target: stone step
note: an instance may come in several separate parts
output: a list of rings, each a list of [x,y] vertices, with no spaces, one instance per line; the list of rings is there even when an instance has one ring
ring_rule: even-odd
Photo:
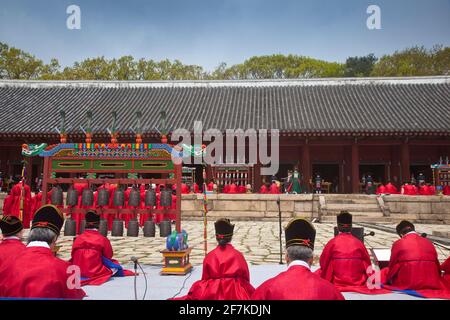
[[[380,210],[374,211],[353,211],[349,210],[349,214],[350,213],[354,216],[362,216],[379,217],[383,217],[383,215],[381,211]],[[335,216],[339,214],[340,212],[340,210],[327,210],[326,213],[327,216]]]
[[[388,217],[383,217],[363,216],[354,216],[353,219],[352,219],[354,223],[360,222],[364,222],[371,223],[369,222],[386,223],[392,223],[399,222],[395,219]],[[330,216],[324,216],[320,219],[322,223],[336,223],[336,217]]]
[[[369,211],[371,212],[376,211],[380,211],[378,203],[363,204],[357,203],[346,204],[332,203],[326,203],[326,206],[327,210],[338,210],[359,211]]]

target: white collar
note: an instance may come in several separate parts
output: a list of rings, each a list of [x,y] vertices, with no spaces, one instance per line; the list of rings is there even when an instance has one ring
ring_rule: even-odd
[[[28,247],[44,247],[50,249],[50,247],[48,243],[43,241],[34,241],[30,242],[27,246]]]
[[[8,237],[4,237],[3,240],[19,240],[20,242],[20,238],[19,238],[15,236],[6,236]]]
[[[412,234],[416,234],[416,232],[415,231],[412,231],[408,232],[408,233],[403,236],[406,236]]]
[[[290,263],[289,262],[288,269],[293,266],[301,266],[305,267],[309,270],[311,270],[311,268],[307,262],[300,260],[295,260]]]

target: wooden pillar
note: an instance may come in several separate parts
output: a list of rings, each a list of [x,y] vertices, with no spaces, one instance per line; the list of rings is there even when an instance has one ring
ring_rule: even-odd
[[[360,192],[359,187],[359,148],[356,140],[352,145],[351,150],[351,169],[352,189],[352,193],[358,193]]]
[[[310,147],[307,140],[302,148],[302,162],[300,170],[302,170],[303,177],[304,181],[304,187],[305,185],[307,191],[309,192],[309,186],[310,186],[309,182],[311,178],[311,170],[310,151]]]
[[[402,183],[410,180],[410,156],[408,140],[405,140],[401,145],[400,155],[401,169],[401,179],[400,184],[404,184]]]

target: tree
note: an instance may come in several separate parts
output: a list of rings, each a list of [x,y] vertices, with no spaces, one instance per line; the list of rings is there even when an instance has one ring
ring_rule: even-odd
[[[347,58],[345,66],[345,76],[350,77],[369,77],[377,60],[374,54],[370,54],[366,56],[357,57],[359,56],[351,57]]]
[[[34,79],[38,77],[41,72],[44,65],[42,61],[36,58],[32,55],[14,47],[10,47],[6,44],[0,43],[0,78],[7,79]]]
[[[429,50],[422,46],[421,47],[415,46],[401,51],[397,51],[393,54],[383,56],[375,66],[370,76],[418,76],[441,75],[448,74],[450,67],[450,48],[444,48],[441,46],[435,46]]]

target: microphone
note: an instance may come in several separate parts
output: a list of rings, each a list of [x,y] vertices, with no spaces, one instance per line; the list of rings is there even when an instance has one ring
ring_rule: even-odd
[[[138,263],[138,259],[134,256],[132,256],[130,260],[136,264]]]
[[[422,232],[421,237],[426,238],[427,238],[427,234],[425,233],[423,233]]]

